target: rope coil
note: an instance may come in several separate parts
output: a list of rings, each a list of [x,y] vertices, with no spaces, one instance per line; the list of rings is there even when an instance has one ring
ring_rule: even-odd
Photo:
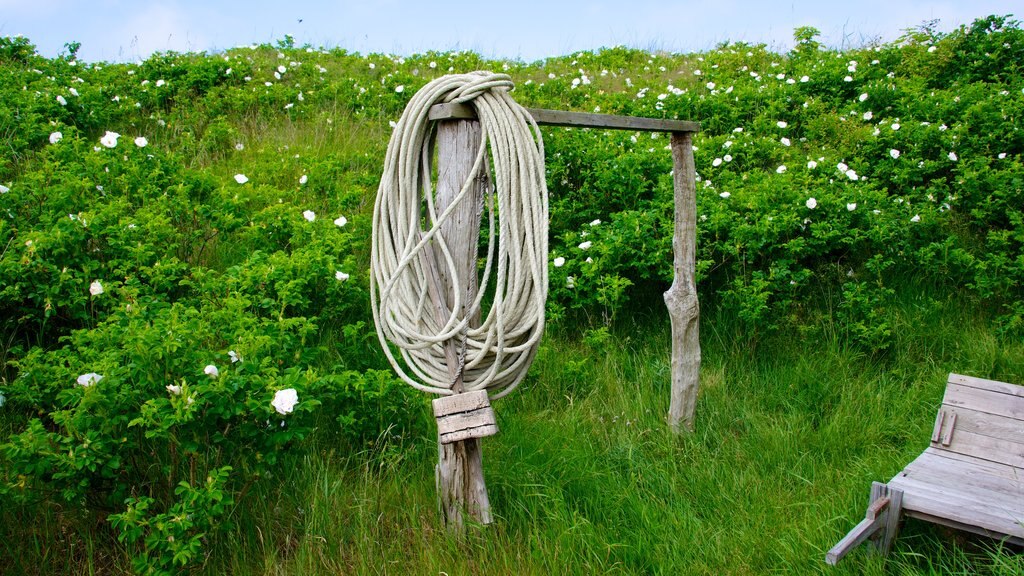
[[[409,102],[391,136],[374,208],[371,255],[371,307],[378,337],[389,362],[403,380],[420,390],[444,396],[463,391],[487,390],[494,399],[508,394],[522,382],[537,350],[543,330],[548,280],[548,205],[542,136],[533,118],[507,93],[514,87],[508,75],[483,72],[444,76],[425,85]],[[437,128],[427,117],[431,106],[442,103],[467,103],[475,109],[482,129],[480,146],[468,178],[450,204],[438,214],[432,172],[433,139]],[[486,171],[486,153],[489,149],[493,188],[486,193],[488,228],[487,257],[476,296],[469,301],[470,284],[458,278],[455,262],[440,229]],[[438,270],[444,270],[453,287],[451,307],[432,285]],[[455,345],[458,356],[455,379],[449,369],[445,347]],[[488,293],[492,301],[484,317],[483,300]],[[483,316],[479,327],[471,326],[471,319]],[[460,378],[463,390],[452,390]],[[389,343],[398,348],[401,363]]]

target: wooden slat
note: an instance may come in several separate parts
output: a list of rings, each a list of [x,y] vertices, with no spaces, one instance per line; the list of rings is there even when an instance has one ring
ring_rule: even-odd
[[[591,113],[531,108],[525,108],[539,125],[590,128],[613,129],[660,132],[700,132],[699,122]],[[434,105],[428,113],[429,120],[464,119],[476,119],[476,113],[471,105],[447,103]]]
[[[957,491],[909,477],[898,476],[890,481],[889,485],[904,491],[903,506],[905,511],[916,511],[968,525],[977,526],[998,533],[1024,537],[1024,529],[1019,522],[1024,519],[1018,511],[1008,510],[1004,507],[994,506]]]
[[[486,425],[492,425],[496,423],[496,419],[493,409],[489,406],[472,411],[450,414],[436,419],[439,434],[447,434],[458,430],[478,427]]]
[[[897,477],[909,478],[929,483],[976,498],[980,501],[996,506],[1018,511],[1024,517],[1024,479],[1011,479],[1001,475],[991,474],[988,469],[979,466],[971,462],[953,460],[926,455],[922,455],[903,470]]]
[[[490,405],[486,390],[477,390],[458,394],[437,398],[432,401],[432,405],[435,418],[461,412],[466,412],[486,407]]]
[[[959,384],[971,387],[1016,396],[1024,399],[1024,386],[999,381],[991,380],[951,373],[948,379],[948,383]]]
[[[461,430],[441,435],[439,435],[439,440],[442,445],[447,445],[457,442],[469,440],[474,440],[488,436],[497,435],[498,429],[496,425],[487,425],[480,427]]]
[[[1024,422],[1024,399],[1011,394],[959,384],[950,383],[947,386],[943,400],[943,407],[965,408],[981,412],[1013,418]]]
[[[944,449],[928,448],[922,454],[919,458],[923,457],[940,458],[957,462],[964,462],[968,463],[973,467],[983,471],[984,473],[1015,481],[1024,481],[1024,469],[1011,466],[949,451]]]
[[[941,449],[1004,464],[1018,468],[1024,468],[1024,445],[1016,442],[970,432],[964,429],[958,429],[955,434],[955,440],[949,447],[943,445]]]

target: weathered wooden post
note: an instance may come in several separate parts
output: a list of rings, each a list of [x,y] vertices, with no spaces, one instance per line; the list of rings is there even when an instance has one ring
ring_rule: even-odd
[[[446,358],[455,396],[440,397],[432,402],[438,423],[439,460],[436,469],[436,480],[441,512],[447,527],[457,529],[464,525],[464,513],[479,524],[490,524],[492,519],[486,486],[484,481],[480,437],[497,433],[497,429],[485,390],[464,394],[462,371],[465,355],[465,342],[450,340],[446,344]],[[484,196],[490,191],[489,171],[485,163],[465,200],[458,205],[452,215],[441,227],[440,232],[455,261],[458,278],[447,278],[447,270],[440,266],[440,275],[450,310],[454,303],[453,286],[465,286],[460,316],[464,317],[477,294],[477,247]],[[442,212],[451,204],[471,174],[481,141],[481,126],[476,120],[440,121],[437,129],[438,177],[436,193],[437,211]],[[470,327],[479,326],[479,313],[471,321]],[[468,418],[476,418],[468,431],[466,427]],[[444,262],[439,250],[434,251],[439,262]],[[463,431],[451,431],[456,426]]]
[[[681,425],[692,432],[699,384],[699,373],[701,357],[699,339],[699,306],[695,284],[696,223],[695,174],[691,132],[672,132],[671,147],[673,162],[674,208],[673,261],[674,275],[673,283],[664,296],[671,320],[672,343],[671,362],[671,398],[669,414],[669,424],[673,430],[678,431]]]

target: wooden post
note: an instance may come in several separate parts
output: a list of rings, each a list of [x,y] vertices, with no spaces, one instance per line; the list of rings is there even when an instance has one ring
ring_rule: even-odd
[[[674,207],[673,262],[674,278],[671,287],[663,294],[670,317],[672,338],[671,367],[671,398],[669,414],[669,426],[678,433],[681,424],[689,431],[693,430],[694,416],[699,384],[700,353],[699,334],[699,306],[695,284],[696,213],[695,185],[695,169],[692,146],[692,134],[688,132],[673,132],[671,136],[671,146],[673,161]]]
[[[439,459],[436,470],[436,480],[441,512],[447,527],[454,530],[464,527],[464,513],[479,524],[490,524],[492,519],[482,466],[482,455],[479,437],[442,444],[439,437]],[[466,293],[462,295],[463,316],[477,294],[477,247],[484,196],[490,188],[489,173],[486,162],[473,189],[442,227],[440,231],[455,261],[460,284],[466,287]],[[479,122],[472,120],[440,121],[437,130],[438,173],[436,207],[438,213],[442,213],[459,192],[469,175],[478,152],[482,132]],[[453,391],[458,394],[464,391],[458,359],[464,358],[465,342],[453,341],[446,343],[449,373],[454,382]],[[443,259],[438,258],[438,268],[448,301],[449,311],[453,303],[452,283]],[[479,323],[478,315],[475,324]]]

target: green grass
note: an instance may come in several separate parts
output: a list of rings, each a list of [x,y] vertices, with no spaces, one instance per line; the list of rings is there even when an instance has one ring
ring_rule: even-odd
[[[281,477],[268,478],[248,494],[231,518],[232,527],[215,535],[203,574],[562,574],[1024,574],[1024,559],[1014,551],[999,552],[997,543],[906,519],[892,554],[884,561],[859,548],[833,569],[824,565],[824,553],[862,517],[871,481],[890,478],[924,448],[948,371],[955,371],[1018,382],[1024,381],[1024,343],[1001,340],[972,307],[959,305],[955,295],[937,298],[908,287],[891,319],[899,337],[887,354],[872,356],[843,344],[842,327],[825,320],[805,335],[784,335],[752,346],[729,322],[710,313],[703,318],[703,366],[695,432],[673,436],[665,424],[669,392],[668,325],[659,310],[609,331],[552,328],[523,389],[496,404],[501,434],[483,440],[485,474],[496,523],[459,537],[446,532],[437,513],[433,473],[437,445],[426,417],[412,437],[383,436],[360,452],[335,443],[329,424],[291,457]],[[23,555],[11,573],[129,572],[129,558],[102,520],[54,508],[2,512],[6,526],[21,536],[13,551]],[[28,530],[8,524],[32,520]]]
[[[343,458],[324,441],[297,461],[280,483],[268,482],[237,519],[241,527],[217,541],[231,565],[210,565],[210,573],[262,571],[269,574],[408,573],[762,574],[767,573],[902,574],[955,573],[1024,574],[1024,558],[995,551],[996,544],[908,519],[887,562],[858,549],[834,569],[823,564],[824,553],[862,517],[871,481],[889,479],[924,448],[948,372],[955,371],[1024,382],[1024,345],[1000,340],[952,298],[942,302],[908,294],[894,320],[902,335],[886,357],[870,357],[827,336],[775,339],[749,351],[738,336],[705,317],[702,382],[695,433],[674,437],[664,423],[668,400],[668,327],[660,319],[618,328],[611,335],[551,333],[528,380],[519,392],[496,405],[502,433],[484,441],[485,472],[496,523],[457,539],[443,530],[436,508],[432,471],[437,449],[429,428],[413,439],[382,440],[373,451]]]

